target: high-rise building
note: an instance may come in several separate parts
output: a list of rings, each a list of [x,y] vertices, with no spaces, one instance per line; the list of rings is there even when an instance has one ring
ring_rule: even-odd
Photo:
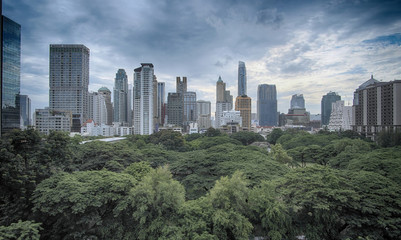
[[[103,95],[103,96],[105,100],[107,116],[106,119],[106,124],[108,125],[112,125],[113,119],[113,108],[111,100],[111,91],[106,87],[100,87],[98,91],[99,94]]]
[[[198,127],[200,131],[205,130],[211,127],[211,103],[210,101],[198,100],[196,104],[197,104],[197,108],[196,106],[197,112],[197,121]]]
[[[154,65],[151,63],[141,63],[141,67],[135,69],[134,72],[134,133],[142,135],[151,135],[154,131],[154,107],[157,107],[157,104],[154,104],[154,91],[158,90],[154,88],[154,80],[156,80],[154,73]]]
[[[49,88],[49,106],[50,110],[69,111],[72,113],[72,121],[71,132],[80,132],[82,124],[88,119],[88,96],[89,74],[89,50],[86,46],[79,44],[50,44]]]
[[[167,123],[172,125],[179,126],[183,126],[183,117],[184,105],[183,98],[181,93],[168,93],[167,108]]]
[[[166,102],[165,91],[165,82],[158,82],[157,85],[157,116],[159,125],[163,125],[164,124],[165,114],[163,110],[163,106],[164,106]]]
[[[183,94],[184,104],[184,112],[183,110],[184,117],[183,115],[184,126],[188,126],[190,123],[195,122],[196,122],[197,118],[197,111],[196,106],[197,108],[196,99],[196,92],[186,92]]]
[[[114,113],[113,122],[117,122],[124,126],[128,126],[129,124],[129,111],[128,111],[130,107],[129,104],[130,103],[129,96],[128,78],[126,73],[124,69],[118,69],[117,73],[116,74],[114,88],[114,103],[113,101],[114,107]]]
[[[251,127],[251,98],[247,96],[239,96],[236,98],[235,109],[236,111],[240,111],[240,115],[242,119],[242,129],[248,131],[250,131]]]
[[[176,92],[179,93],[183,94],[183,93],[187,92],[187,77],[183,77],[182,82],[180,77],[176,77]]]
[[[277,105],[277,97],[276,86],[274,85],[262,84],[258,86],[257,99],[257,113],[260,127],[261,126],[277,126],[278,122]]]
[[[31,102],[30,98],[26,95],[20,95],[20,100],[21,118],[21,129],[26,129],[27,127],[32,125],[31,114]]]
[[[223,82],[220,76],[217,82],[216,83],[216,102],[215,123],[215,128],[219,128],[220,126],[220,119],[223,115],[223,111],[228,111],[232,110],[233,106],[233,98],[229,91],[226,90],[226,83]]]
[[[4,16],[1,16],[1,74],[1,81],[0,88],[1,86],[0,97],[1,104],[0,119],[0,136],[5,133],[9,132],[13,129],[20,128],[20,101],[19,97],[20,91],[20,77],[21,55],[21,27],[19,24]]]
[[[107,111],[106,100],[103,94],[102,94],[98,92],[90,92],[89,95],[89,108],[88,106],[89,112],[89,119],[92,119],[96,125],[106,124],[107,120]]]
[[[166,103],[165,86],[165,82],[158,82],[157,105],[157,111],[159,123],[161,125],[163,125],[165,120],[165,108],[164,110]]]
[[[238,96],[246,96],[247,94],[247,80],[245,63],[241,61],[239,61],[238,68]]]
[[[330,92],[328,93],[322,97],[321,104],[321,125],[324,126],[325,126],[329,124],[330,116],[332,109],[332,103],[341,100],[341,96],[334,92]]]
[[[240,111],[236,111],[232,110],[230,111],[223,111],[223,115],[220,120],[221,121],[220,125],[223,126],[237,124],[241,127],[242,127],[242,119]]]
[[[305,107],[305,101],[303,95],[304,94],[293,94],[291,100],[290,105],[290,109],[304,109]]]
[[[328,128],[331,131],[341,131],[350,130],[353,128],[351,127],[352,121],[352,107],[350,106],[344,106],[344,102],[345,101],[342,100],[332,103],[332,110],[329,123]]]
[[[356,89],[354,93],[353,116],[353,130],[358,132],[371,139],[376,140],[377,134],[383,131],[401,131],[401,80],[396,80],[388,82],[378,82],[372,75],[370,79]]]

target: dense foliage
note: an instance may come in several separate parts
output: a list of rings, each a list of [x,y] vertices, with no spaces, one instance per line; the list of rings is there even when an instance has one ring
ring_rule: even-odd
[[[48,136],[42,136],[33,129],[22,131],[17,130],[2,138],[0,144],[0,239],[217,239],[249,239],[255,237],[274,240],[291,239],[304,236],[308,239],[401,239],[401,149],[396,135],[381,135],[379,145],[362,138],[353,132],[330,133],[323,131],[314,135],[302,131],[274,129],[267,139],[271,147],[267,149],[249,145],[254,142],[264,142],[264,138],[257,134],[243,132],[227,135],[211,127],[205,134],[183,135],[170,131],[163,131],[147,136],[131,136],[120,142],[109,143],[97,141],[80,144],[83,139],[79,137],[70,138],[66,133],[53,132]]]

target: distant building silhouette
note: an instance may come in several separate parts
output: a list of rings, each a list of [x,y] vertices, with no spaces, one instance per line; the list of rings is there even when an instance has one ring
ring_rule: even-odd
[[[102,95],[104,95],[103,96],[105,100],[107,115],[106,120],[106,124],[108,125],[112,125],[113,119],[113,108],[111,100],[111,91],[106,87],[102,87],[98,89],[98,93]]]
[[[29,126],[32,126],[31,107],[31,102],[30,98],[26,95],[20,95],[20,100],[21,118],[21,129],[25,129]]]
[[[123,69],[118,69],[115,79],[114,84],[113,96],[114,100],[113,102],[114,106],[114,113],[113,122],[117,122],[124,126],[129,126],[131,121],[130,120],[130,116],[129,112],[130,108],[129,89],[128,84],[128,77],[125,70]]]

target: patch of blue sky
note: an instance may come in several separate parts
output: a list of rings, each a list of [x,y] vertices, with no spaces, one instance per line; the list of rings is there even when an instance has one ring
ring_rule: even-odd
[[[386,46],[391,45],[395,45],[400,46],[401,44],[401,33],[397,33],[395,34],[384,36],[379,36],[375,38],[362,41],[362,43],[367,44],[378,44]]]
[[[346,75],[361,74],[366,74],[367,72],[368,71],[364,68],[360,66],[356,66],[352,68],[345,72],[340,73],[339,75]]]

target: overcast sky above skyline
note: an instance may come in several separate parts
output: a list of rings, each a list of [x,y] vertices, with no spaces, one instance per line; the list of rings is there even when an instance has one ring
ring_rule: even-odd
[[[353,91],[373,74],[380,82],[401,79],[401,1],[333,0],[300,1],[296,0],[223,1],[195,0],[180,1],[158,0],[152,1],[132,0],[3,0],[3,14],[22,25],[21,77],[21,93],[30,95],[33,109],[48,106],[49,44],[83,44],[90,49],[90,90],[94,91],[103,86],[113,89],[115,74],[119,68],[124,68],[128,74],[129,82],[133,83],[133,70],[145,61],[153,63],[158,81],[166,82],[167,92],[175,92],[175,76],[188,76],[188,91],[196,91],[198,100],[210,100],[215,110],[216,81],[220,75],[235,99],[237,95],[237,73],[238,61],[245,61],[247,69],[248,94],[252,99],[252,109],[256,112],[257,85],[262,84],[276,84],[278,96],[278,110],[287,113],[292,95],[297,93],[304,94],[307,111],[319,114],[321,97],[330,91],[338,92],[347,103],[352,104]]]

